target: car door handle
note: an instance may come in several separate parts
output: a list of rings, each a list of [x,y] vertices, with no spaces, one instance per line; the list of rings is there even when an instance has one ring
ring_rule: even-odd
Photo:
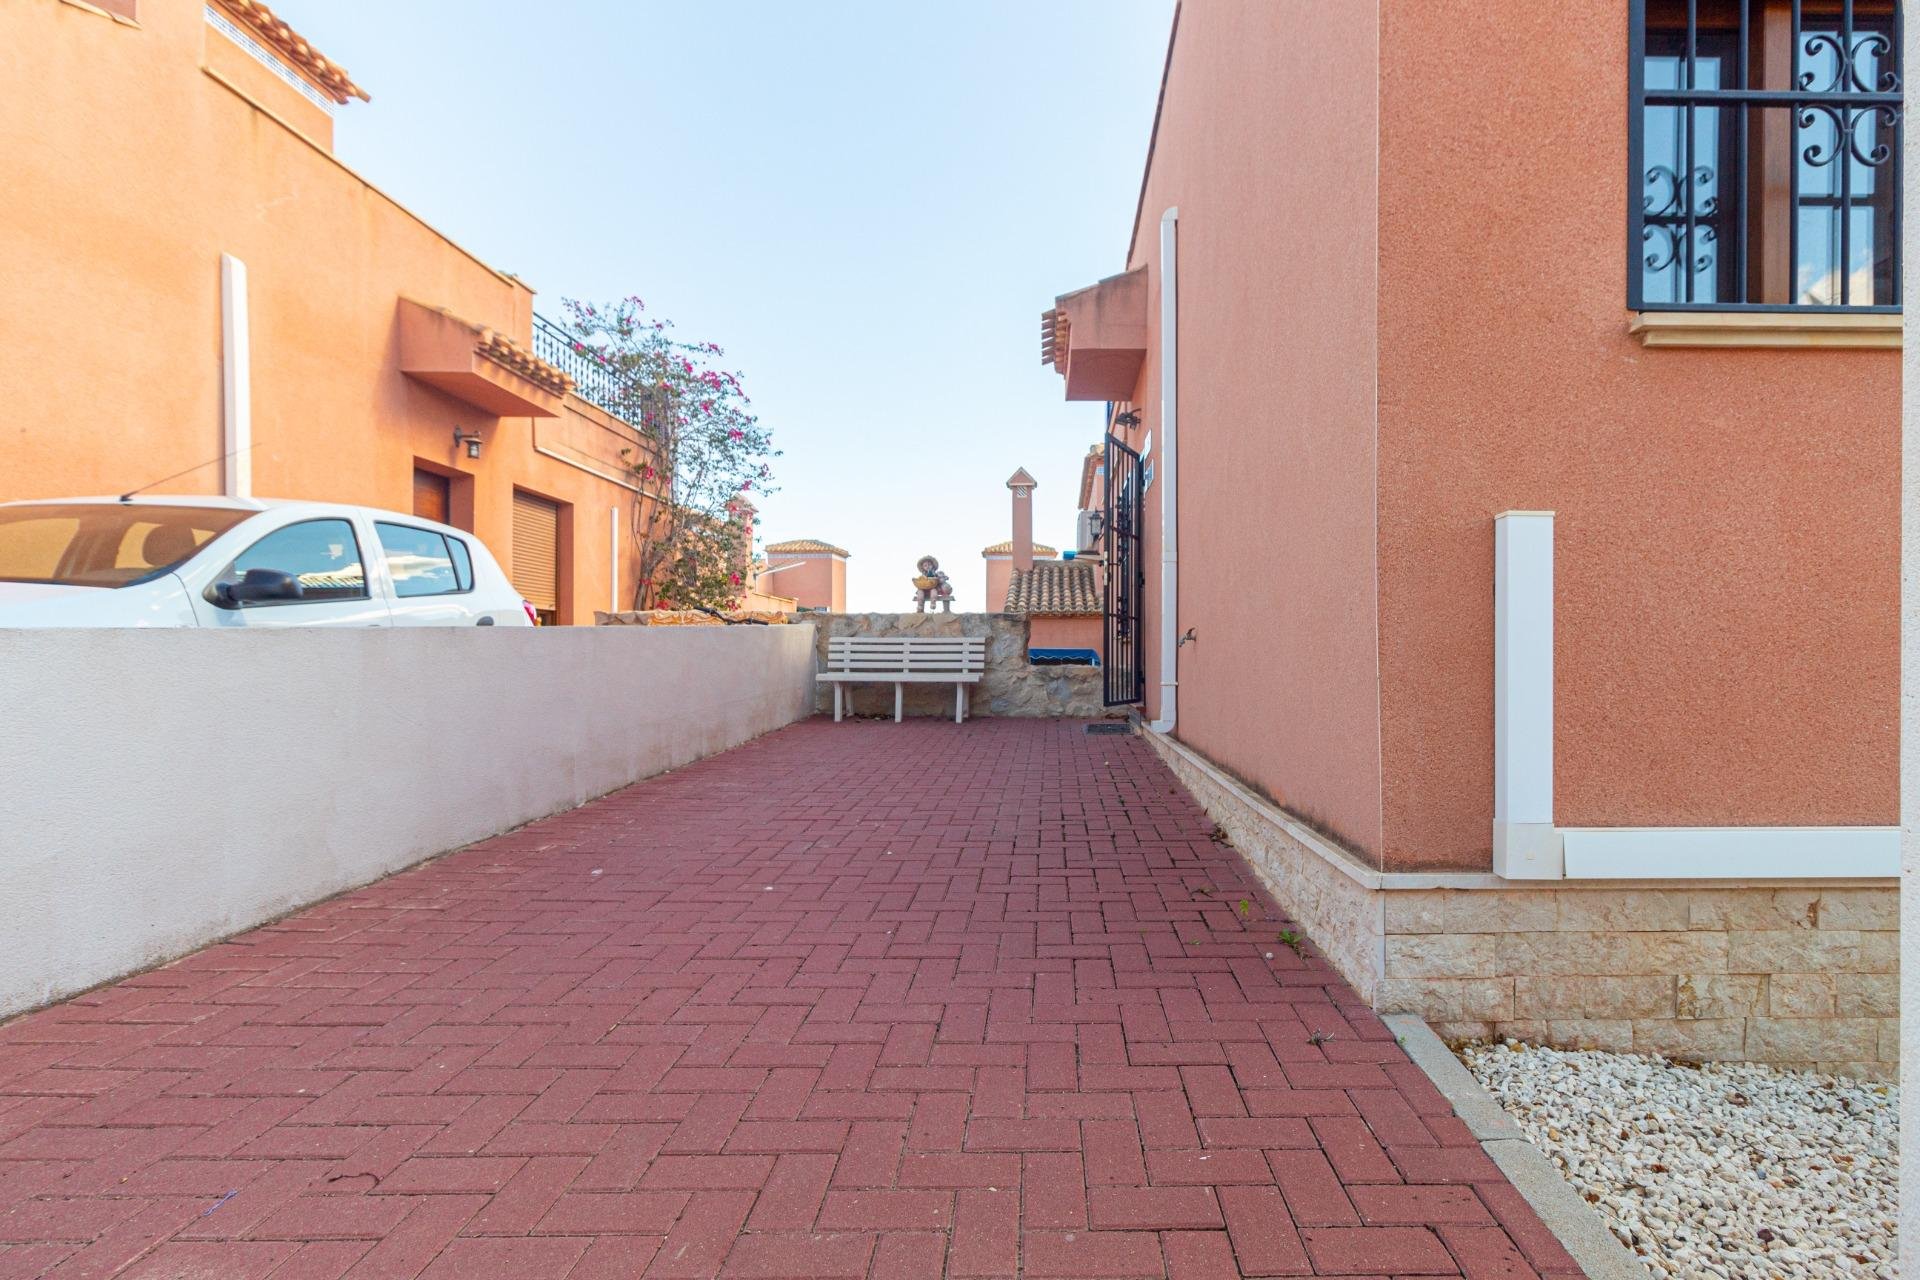
[[[489,627],[495,625],[495,619],[490,615],[480,617],[477,621],[475,625],[485,627]]]

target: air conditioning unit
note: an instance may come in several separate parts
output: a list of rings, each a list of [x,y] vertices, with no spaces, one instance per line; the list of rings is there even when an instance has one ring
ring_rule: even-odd
[[[1092,551],[1098,547],[1104,519],[1104,513],[1098,510],[1083,510],[1078,513],[1076,528],[1076,549],[1083,551]]]

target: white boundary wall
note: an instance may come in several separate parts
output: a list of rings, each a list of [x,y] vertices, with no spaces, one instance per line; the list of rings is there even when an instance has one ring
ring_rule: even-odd
[[[809,715],[814,697],[813,627],[774,627],[184,631],[0,631],[0,1017],[182,955],[199,946],[431,857],[740,743]]]

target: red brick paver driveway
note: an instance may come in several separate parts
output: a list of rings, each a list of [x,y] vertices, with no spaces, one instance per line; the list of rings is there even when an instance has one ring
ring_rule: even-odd
[[[1204,816],[1139,740],[1087,736],[1078,722],[806,723],[375,885],[151,972],[0,1027],[0,1277],[674,1277],[893,1277],[1560,1276],[1578,1272],[1376,1018],[1326,965],[1277,941],[1284,924]]]

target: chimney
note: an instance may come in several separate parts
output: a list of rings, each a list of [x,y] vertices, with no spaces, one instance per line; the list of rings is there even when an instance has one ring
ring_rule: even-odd
[[[1038,482],[1021,467],[1006,483],[1012,494],[1012,571],[1019,572],[1032,570],[1034,563],[1032,492]]]

